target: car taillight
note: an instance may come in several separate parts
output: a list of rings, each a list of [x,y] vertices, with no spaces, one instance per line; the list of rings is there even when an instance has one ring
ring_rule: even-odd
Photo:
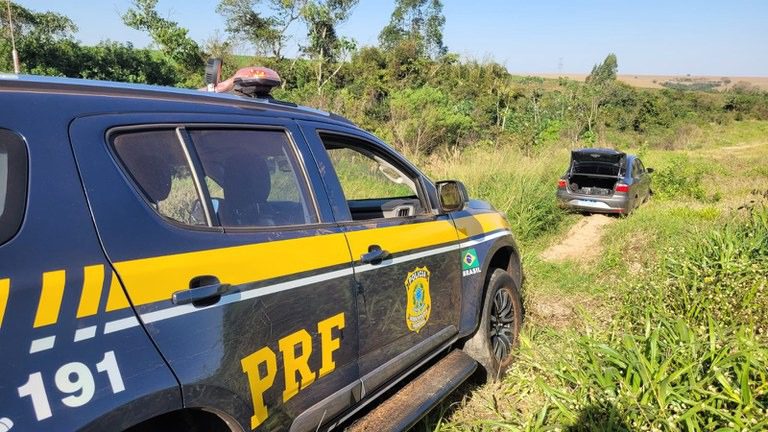
[[[629,186],[625,184],[617,184],[615,187],[615,191],[618,192],[625,192],[623,193],[629,192]]]
[[[565,188],[567,184],[566,180],[562,179],[559,179],[558,184],[558,188]]]

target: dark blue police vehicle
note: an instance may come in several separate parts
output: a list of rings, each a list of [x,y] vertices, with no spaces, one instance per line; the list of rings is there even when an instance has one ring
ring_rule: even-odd
[[[323,430],[346,426],[354,430],[400,430],[410,426],[480,366],[488,376],[498,376],[509,363],[522,321],[520,258],[505,218],[486,203],[469,200],[459,181],[433,182],[382,141],[338,116],[277,101],[259,93],[253,98],[188,90],[78,80],[0,75],[0,431],[166,431]]]

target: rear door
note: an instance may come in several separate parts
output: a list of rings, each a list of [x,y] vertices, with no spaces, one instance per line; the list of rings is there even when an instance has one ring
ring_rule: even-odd
[[[0,365],[0,430],[23,431],[120,430],[147,418],[182,406],[175,378],[143,329],[136,327],[117,332],[112,331],[114,323],[136,319],[125,298],[122,288],[101,249],[70,148],[66,145],[67,129],[71,119],[69,110],[46,110],[46,127],[40,127],[40,109],[50,103],[51,95],[39,93],[13,99],[9,94],[0,94],[0,106],[9,107],[0,118]]]
[[[457,232],[451,219],[434,211],[427,194],[425,181],[410,164],[375,138],[352,129],[309,123],[301,123],[325,176],[326,188],[336,206],[337,217],[342,223],[351,250],[358,289],[359,355],[360,372],[365,391],[373,391],[456,336],[460,306],[461,274]]]
[[[184,406],[206,408],[232,417],[246,430],[274,430],[287,427],[297,415],[329,396],[336,396],[336,411],[349,407],[351,387],[358,381],[357,350],[357,321],[350,255],[344,235],[335,226],[322,188],[316,166],[305,158],[307,150],[294,123],[278,119],[240,116],[146,114],[127,116],[115,115],[78,119],[71,127],[71,137],[100,237],[139,317],[114,324],[126,328],[144,325],[181,382]]]

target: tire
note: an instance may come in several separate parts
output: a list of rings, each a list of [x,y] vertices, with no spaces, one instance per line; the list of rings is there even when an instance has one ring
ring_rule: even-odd
[[[478,329],[465,344],[463,350],[480,364],[481,370],[488,380],[497,381],[512,362],[514,350],[518,343],[519,332],[522,326],[523,309],[520,293],[514,279],[505,271],[501,269],[494,269],[487,283]]]

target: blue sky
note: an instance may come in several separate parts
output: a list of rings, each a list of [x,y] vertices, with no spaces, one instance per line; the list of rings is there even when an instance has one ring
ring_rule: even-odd
[[[594,63],[601,61],[610,51],[617,54],[620,72],[630,74],[676,74],[742,76],[768,76],[768,0],[677,1],[565,0],[536,1],[490,0],[443,0],[446,19],[444,40],[451,51],[478,60],[493,59],[506,65],[512,73],[588,73]],[[129,8],[131,0],[15,0],[26,7],[36,10],[52,10],[66,14],[79,26],[78,40],[90,44],[105,39],[130,42],[142,48],[151,43],[147,36],[122,24],[119,14]],[[224,21],[215,11],[217,0],[159,0],[158,11],[186,27],[195,41],[204,41],[218,29],[223,35]],[[341,28],[341,33],[357,40],[360,45],[376,45],[378,32],[388,21],[395,0],[360,0],[351,17]],[[303,41],[303,29],[295,26],[292,46]]]

